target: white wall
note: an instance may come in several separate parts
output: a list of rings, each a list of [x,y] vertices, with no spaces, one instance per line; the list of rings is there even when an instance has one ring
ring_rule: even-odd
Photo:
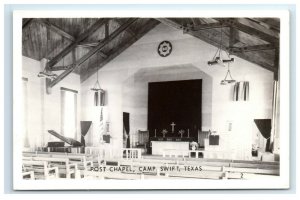
[[[208,114],[203,118],[207,119],[202,130],[209,129],[214,130],[221,135],[220,150],[229,150],[233,149],[240,154],[235,158],[247,159],[251,151],[253,118],[271,118],[271,110],[273,73],[270,72],[256,65],[235,57],[236,59],[231,68],[233,77],[238,81],[250,81],[250,100],[246,102],[232,102],[233,90],[233,85],[221,86],[220,82],[224,77],[226,73],[226,69],[219,66],[208,66],[207,62],[214,55],[216,48],[200,40],[164,25],[160,24],[100,70],[99,73],[100,84],[108,93],[107,99],[108,103],[106,107],[108,115],[107,120],[111,122],[112,146],[116,151],[122,147],[122,134],[123,130],[122,119],[122,112],[128,110],[128,99],[124,98],[124,94],[130,78],[140,73],[141,69],[154,69],[145,71],[144,78],[156,70],[169,69],[174,66],[174,73],[170,79],[177,80],[181,79],[180,72],[175,68],[178,67],[182,70],[184,66],[196,69],[201,74],[205,74],[211,78],[211,108],[209,104],[203,106],[203,110]],[[93,105],[93,94],[90,90],[96,80],[95,74],[81,84],[82,98],[82,119],[87,120],[95,120],[90,113],[95,113]],[[167,57],[160,57],[157,52],[157,46],[162,40],[167,40],[171,42],[173,46],[173,51],[171,55]],[[226,125],[228,120],[233,123],[233,131],[228,133]],[[143,124],[141,128],[145,128],[145,120],[137,124]],[[204,87],[203,91],[209,90],[210,88]],[[201,78],[201,75],[199,75],[192,78]],[[153,77],[158,76],[155,73]],[[146,95],[143,91],[141,94]],[[143,95],[142,99],[146,99]]]
[[[45,85],[45,79],[39,78],[37,77],[38,73],[44,69],[45,62],[44,58],[42,61],[37,61],[23,56],[23,64],[22,69],[23,77],[28,78],[27,88],[28,94],[28,136],[31,149],[32,148],[46,146],[48,141],[55,141],[59,140],[50,135],[47,131],[51,129],[57,131],[59,134],[61,131],[61,106],[60,87],[63,87],[79,91],[78,92],[77,99],[77,120],[78,118],[77,130],[78,136],[80,133],[80,124],[79,124],[81,109],[80,80],[80,76],[72,73],[55,86],[52,89],[52,94],[46,94]],[[80,139],[78,137],[74,139]]]

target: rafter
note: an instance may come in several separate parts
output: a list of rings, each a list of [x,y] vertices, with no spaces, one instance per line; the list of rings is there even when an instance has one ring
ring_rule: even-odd
[[[275,48],[275,46],[271,44],[265,44],[263,45],[255,45],[251,46],[237,47],[230,47],[226,49],[231,53],[242,52],[258,51],[269,50],[274,50]]]
[[[135,33],[133,32],[131,28],[129,28],[125,31],[128,32],[131,36],[135,37]],[[119,25],[122,24],[122,23],[119,18],[116,18],[115,20]]]
[[[275,37],[269,34],[254,28],[243,24],[239,22],[235,19],[228,19],[220,18],[216,18],[218,21],[227,25],[235,28],[250,35],[268,42],[273,44],[276,46],[280,45],[279,44],[278,38]]]
[[[278,69],[266,63],[256,59],[250,58],[252,57],[243,53],[237,52],[232,53],[232,54],[256,64],[259,65],[264,68],[273,72],[276,72]],[[216,38],[216,40],[214,40],[212,39],[206,35],[199,32],[189,32],[187,33],[206,42],[218,48],[220,47],[219,41],[218,43]],[[161,18],[157,19],[157,20],[167,25],[177,29],[182,30],[185,28],[180,25],[175,22],[173,20],[164,18],[164,19]],[[216,31],[212,29],[211,32],[215,32]],[[224,48],[223,46],[223,50],[226,50],[225,46]],[[210,34],[213,35],[218,35],[216,34]]]
[[[199,31],[209,29],[218,28],[227,27],[228,25],[218,22],[214,23],[212,23],[204,24],[196,25],[195,27],[195,25],[188,29],[188,31]]]
[[[39,18],[40,19],[36,19],[36,21],[44,25],[51,30],[56,33],[64,37],[65,38],[69,39],[71,41],[75,41],[75,38],[71,35],[66,32],[60,28],[48,21],[47,19]]]
[[[280,32],[280,21],[278,18],[277,20],[273,18],[246,18],[249,20],[257,23],[264,27],[265,27],[271,30],[272,31]],[[268,21],[270,23],[265,23]]]
[[[109,34],[109,22],[106,22],[105,25],[105,38],[108,38]]]
[[[57,71],[66,70],[72,67],[73,65],[72,63],[71,65],[63,66],[56,66],[50,69],[49,71]]]
[[[23,21],[22,25],[22,29],[26,29],[25,28],[30,25],[30,23],[34,20],[31,18],[24,18]]]
[[[280,31],[278,28],[277,30],[269,25],[262,22],[258,21],[254,19],[248,18],[242,18],[238,20],[246,25],[251,26],[252,26],[252,27],[265,32],[268,34],[272,35],[277,38],[279,38],[279,35]]]
[[[125,30],[133,23],[138,19],[136,18],[131,18],[112,33],[109,36],[109,37],[100,42],[100,44],[95,47],[91,50],[85,55],[76,61],[71,68],[65,71],[61,74],[54,80],[49,84],[49,87],[52,87],[62,80],[73,71],[75,70],[75,68],[83,63],[92,56],[96,53],[111,41],[115,38],[121,33]]]
[[[191,18],[192,23],[191,24],[192,26],[196,26],[197,24],[195,20],[195,18]]]
[[[236,43],[236,42],[240,41],[238,39],[238,34],[236,29],[232,27],[230,27],[229,40],[229,47],[233,47]]]
[[[37,23],[38,22],[42,24],[43,24],[51,30],[60,35],[68,39],[73,42],[76,40],[73,36],[67,33],[58,27],[48,21],[49,20],[43,19],[37,19]],[[81,42],[76,46],[83,47],[94,47],[98,45],[99,43],[99,41],[95,42]],[[101,52],[99,52],[100,56],[104,58],[108,57],[107,56],[105,53]],[[105,28],[108,24],[108,21],[105,25]]]
[[[155,26],[159,24],[159,22],[155,20],[152,20],[149,22],[141,29],[135,34],[135,37],[132,36],[131,39],[128,40],[124,43],[109,52],[109,56],[103,61],[99,64],[100,63],[96,63],[92,66],[89,66],[89,67],[86,73],[81,76],[81,82],[85,81],[87,79],[98,70],[100,69],[126,49],[130,46],[140,38],[146,33],[150,30],[154,28]]]
[[[97,46],[100,42],[101,41],[88,41],[86,42],[82,42],[77,45],[79,47],[84,47],[88,48]]]
[[[182,30],[184,27],[181,25],[177,23],[170,19],[164,18],[157,18],[155,19],[162,23],[171,27]]]
[[[47,68],[50,69],[60,60],[68,54],[77,47],[78,44],[89,36],[89,35],[97,30],[109,20],[110,19],[104,18],[106,19],[101,19],[96,22],[86,31],[77,38],[74,42],[69,45],[57,55],[49,61]]]

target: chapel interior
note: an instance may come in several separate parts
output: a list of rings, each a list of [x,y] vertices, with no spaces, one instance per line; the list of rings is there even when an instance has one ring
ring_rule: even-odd
[[[279,55],[280,20],[276,18],[23,18],[22,27],[22,83],[23,132],[19,136],[23,138],[22,159],[22,178],[34,180],[59,178],[74,179],[173,179],[245,179],[272,178],[280,176],[279,92],[280,78]],[[105,166],[114,170],[101,173],[95,171]],[[172,166],[178,169],[190,168],[188,170],[172,170]],[[131,170],[125,170],[129,165]]]

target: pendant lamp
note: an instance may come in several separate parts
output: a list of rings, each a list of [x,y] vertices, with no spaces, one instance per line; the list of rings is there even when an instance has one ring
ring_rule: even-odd
[[[53,73],[50,71],[46,70],[46,66],[43,71],[39,72],[37,76],[40,78],[47,78],[53,80],[57,78],[57,75]],[[46,46],[46,52],[48,56],[48,47],[49,35],[48,37],[49,33],[49,30],[47,30],[46,39],[47,39]]]
[[[237,81],[233,79],[230,71],[230,66],[228,62],[227,67],[227,72],[224,79],[220,82],[221,85],[225,85],[229,84],[234,83]]]
[[[98,77],[98,73],[99,69],[97,71],[97,79],[92,89],[91,87],[91,90],[94,91],[94,106],[104,106],[105,102],[105,92],[100,86]]]
[[[213,57],[210,61],[207,62],[209,66],[216,65],[220,65],[225,67],[226,62],[227,63],[231,63],[234,62],[234,58],[231,58],[229,53],[226,51],[222,49],[224,49],[222,44],[223,42],[223,27],[221,27],[221,34],[220,43],[218,48]]]

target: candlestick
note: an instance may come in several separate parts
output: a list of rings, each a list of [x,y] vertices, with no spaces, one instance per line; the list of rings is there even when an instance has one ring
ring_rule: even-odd
[[[189,128],[188,130],[188,139],[189,137]]]
[[[155,130],[155,138],[156,136],[156,128]]]

